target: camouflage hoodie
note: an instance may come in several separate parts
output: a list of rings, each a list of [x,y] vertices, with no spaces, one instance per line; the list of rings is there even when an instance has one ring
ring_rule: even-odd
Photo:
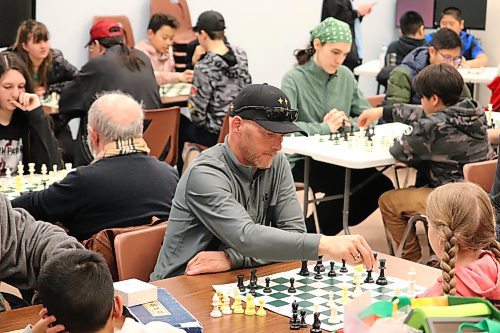
[[[483,110],[475,101],[468,99],[463,99],[459,103],[432,114],[425,113],[421,106],[402,104],[397,104],[393,107],[384,107],[384,119],[388,121],[401,122],[412,126],[412,131],[395,140],[389,152],[398,160],[418,170],[416,185],[436,187],[451,182],[463,180],[463,166],[467,163],[493,159],[495,154],[488,140],[486,118]]]
[[[248,69],[247,57],[245,51],[237,47],[229,46],[230,51],[224,55],[208,52],[204,58],[197,63],[194,69],[194,75],[193,84],[188,102],[188,106],[190,110],[193,123],[214,134],[219,134],[224,117],[229,105],[242,89],[251,83],[251,78]]]

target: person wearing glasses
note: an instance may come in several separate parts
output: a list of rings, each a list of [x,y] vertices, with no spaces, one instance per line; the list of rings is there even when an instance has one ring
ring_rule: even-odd
[[[458,8],[454,7],[448,7],[441,13],[440,24],[440,29],[447,28],[453,30],[460,38],[462,42],[462,47],[461,54],[463,58],[461,66],[468,68],[477,68],[486,66],[488,62],[488,58],[475,36],[464,31],[464,19],[462,15],[462,11]],[[425,38],[428,43],[432,43],[435,33],[426,36]]]
[[[362,111],[371,107],[359,89],[353,74],[343,63],[351,49],[352,43],[351,32],[347,23],[330,17],[326,19],[310,32],[310,43],[306,49],[296,51],[295,55],[299,65],[287,73],[282,80],[282,88],[289,98],[292,107],[301,110],[296,124],[311,135],[319,134],[323,135],[338,131],[355,123],[353,118],[359,115]],[[374,174],[374,178],[366,187],[350,195],[351,207],[357,207],[349,211],[349,225],[354,225],[363,221],[378,207],[377,200],[382,193],[393,188],[391,181],[375,169],[352,170],[351,183],[352,189]],[[328,196],[344,193],[344,184],[345,172],[344,168],[327,163],[311,160],[309,178],[311,186],[315,191],[322,192]],[[320,226],[323,233],[329,235],[336,235],[342,228],[342,200],[324,201],[317,207]],[[302,182],[304,178],[304,156],[292,155],[289,159],[295,181]]]
[[[366,110],[358,117],[358,126],[367,127],[372,122],[382,117],[386,122],[401,122],[411,126],[411,130],[395,140],[390,149],[390,153],[397,161],[417,170],[415,186],[388,191],[379,198],[380,210],[386,226],[394,241],[399,246],[405,232],[409,217],[419,214],[425,214],[427,198],[434,189],[444,184],[463,181],[463,168],[464,164],[494,159],[495,154],[488,140],[485,112],[477,102],[468,98],[461,98],[464,82],[459,72],[451,64],[442,63],[428,65],[412,81],[417,93],[421,98],[421,105],[396,104],[392,107],[383,107]],[[407,236],[402,255],[405,260],[419,261],[422,257],[421,248],[413,225]],[[471,205],[470,209],[478,208]]]
[[[307,233],[301,208],[295,194],[295,188],[289,164],[284,153],[280,152],[283,135],[294,132],[306,133],[293,122],[299,117],[298,111],[291,109],[288,96],[278,88],[265,84],[253,84],[242,90],[230,106],[229,133],[223,144],[216,145],[204,151],[184,172],[177,187],[164,239],[151,280],[157,280],[185,273],[189,275],[220,272],[240,268],[257,266],[277,261],[312,260],[322,255],[338,260],[345,259],[351,263],[364,263],[368,269],[376,262],[369,246],[360,235],[327,236]]]
[[[437,31],[430,45],[416,48],[405,57],[400,65],[393,70],[389,76],[386,94],[383,105],[392,106],[398,103],[417,104],[421,103],[421,97],[416,93],[412,83],[413,78],[422,70],[430,64],[446,63],[458,68],[462,62],[461,51],[462,43],[459,36],[453,31],[447,28],[444,28]],[[464,83],[464,89],[462,93],[462,97],[471,97],[470,91]]]

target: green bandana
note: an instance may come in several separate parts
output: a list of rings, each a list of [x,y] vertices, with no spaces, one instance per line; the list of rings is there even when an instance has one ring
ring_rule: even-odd
[[[350,29],[348,24],[339,20],[329,17],[323,21],[310,32],[310,38],[312,42],[316,37],[322,42],[342,42],[352,44],[352,37]]]

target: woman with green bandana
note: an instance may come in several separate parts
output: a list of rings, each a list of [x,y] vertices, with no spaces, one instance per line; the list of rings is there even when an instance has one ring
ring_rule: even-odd
[[[298,66],[287,73],[282,80],[282,88],[289,98],[292,108],[300,110],[297,124],[311,135],[318,134],[323,135],[338,131],[343,125],[347,127],[354,123],[353,118],[359,115],[362,111],[371,107],[358,88],[353,73],[342,64],[351,48],[352,38],[349,26],[345,23],[333,18],[327,18],[310,32],[310,44],[306,49],[296,51],[295,55],[298,61]],[[384,192],[393,188],[391,181],[381,174],[371,182],[352,195],[350,200],[349,225],[355,225],[361,222],[378,207],[378,197]],[[310,171],[310,184],[315,191],[323,192],[327,195],[341,194],[344,190],[344,168],[326,163],[311,160]],[[319,203],[318,210],[321,229],[324,234],[333,235],[342,230],[342,199]],[[304,171],[304,161],[302,156],[294,155],[289,157],[295,181],[303,181]],[[352,170],[351,189],[378,171],[373,169]]]

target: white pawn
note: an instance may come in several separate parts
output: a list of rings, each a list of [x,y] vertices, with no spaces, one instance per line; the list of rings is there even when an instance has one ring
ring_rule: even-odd
[[[226,295],[224,295],[223,298],[223,308],[221,312],[225,315],[229,315],[233,313],[232,312],[230,305],[230,300],[228,296]]]
[[[46,180],[47,171],[47,167],[46,164],[42,164],[41,168],[42,180]]]
[[[21,161],[20,163],[19,161],[17,168],[17,175],[21,175],[21,177],[24,173],[24,166]]]
[[[328,319],[328,323],[333,324],[339,323],[340,321],[338,317],[338,312],[337,308],[335,304],[334,304],[330,306],[331,313]]]
[[[329,293],[329,300],[327,304],[327,305],[331,307],[332,306],[334,305],[334,294],[332,290],[330,290]]]
[[[5,169],[5,177],[9,179],[11,179],[12,175],[11,173],[11,169],[7,167]]]
[[[214,293],[214,295],[212,299],[212,303],[213,309],[210,314],[211,317],[216,318],[220,317],[222,316],[222,312],[219,310],[220,302],[219,296],[216,294],[218,293]]]

